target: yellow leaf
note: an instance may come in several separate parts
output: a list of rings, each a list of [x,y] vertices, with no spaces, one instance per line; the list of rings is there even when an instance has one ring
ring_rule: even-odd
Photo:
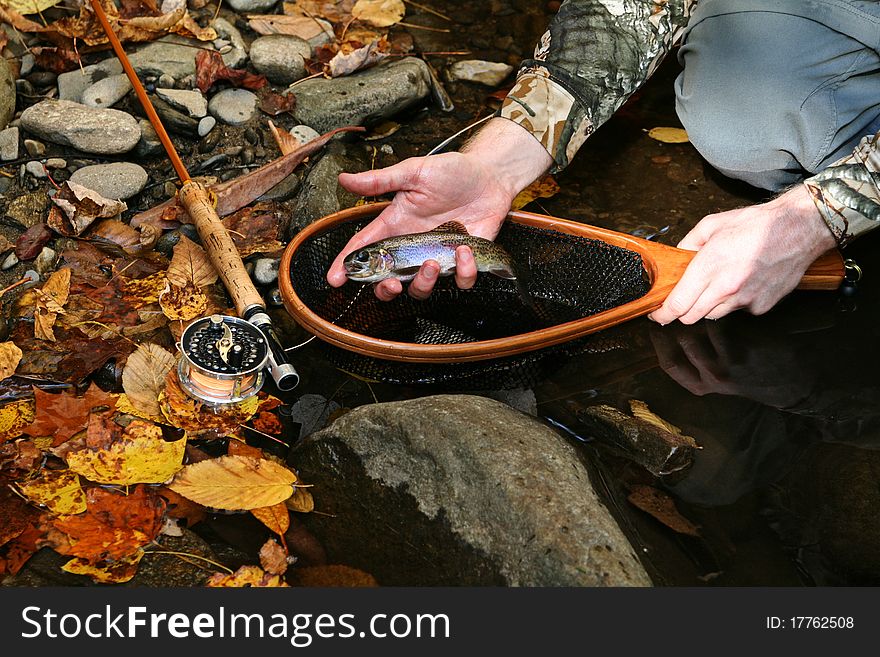
[[[187,498],[205,506],[227,510],[248,510],[274,505],[287,499],[292,493],[297,477],[293,472],[271,461],[252,457],[229,455],[185,466],[167,487]]]
[[[2,0],[1,4],[6,8],[24,15],[37,13],[59,4],[62,0]]]
[[[162,417],[158,401],[160,392],[164,389],[166,376],[174,367],[176,363],[176,357],[158,345],[150,343],[140,345],[136,351],[129,356],[123,371],[122,380],[124,390],[131,405],[152,419]]]
[[[287,508],[295,512],[308,513],[312,512],[315,506],[313,497],[307,488],[300,486],[295,486],[292,496],[285,501]]]
[[[41,289],[35,291],[34,328],[35,338],[55,342],[53,327],[58,314],[64,313],[63,307],[67,302],[69,295],[71,272],[70,268],[62,268],[51,275]]]
[[[182,235],[179,242],[174,246],[173,256],[166,275],[168,280],[179,287],[185,287],[189,284],[193,284],[197,289],[214,283],[218,280],[218,275],[207,254],[204,249],[186,237]]]
[[[221,573],[216,573],[210,577],[206,583],[206,587],[286,587],[288,586],[280,576],[270,574],[264,571],[258,566],[247,565],[240,567],[233,575],[225,575]]]
[[[694,448],[700,449],[700,447],[692,437],[682,433],[681,429],[665,420],[652,412],[644,401],[632,399],[629,402],[633,417],[640,419],[660,428],[684,440],[684,442]]]
[[[166,277],[165,272],[159,272],[140,279],[129,279],[121,276],[121,286],[123,290],[125,299],[131,303],[132,307],[137,308],[142,308],[150,304],[158,302],[159,297],[166,287]]]
[[[532,183],[518,194],[514,199],[511,206],[511,210],[518,210],[534,200],[538,198],[550,198],[560,191],[560,187],[552,176],[546,175]]]
[[[20,348],[11,341],[0,343],[0,379],[4,379],[13,375],[22,357],[22,352]]]
[[[38,478],[18,485],[24,495],[33,502],[44,505],[52,512],[61,515],[72,515],[82,513],[87,509],[86,496],[81,486],[78,475],[70,470],[49,471],[45,469]]]
[[[69,468],[95,483],[127,485],[138,483],[161,483],[167,480],[181,468],[186,442],[185,438],[172,442],[163,441],[161,428],[154,424],[140,420],[133,420],[126,428],[120,439],[101,449],[86,448],[68,453],[66,457]]]
[[[4,442],[9,439],[16,437],[22,433],[22,429],[34,421],[36,414],[36,402],[32,399],[24,399],[11,402],[0,406],[0,443]]]
[[[402,20],[405,14],[405,6],[402,0],[357,0],[352,9],[352,14],[356,19],[364,21],[378,27],[385,27],[393,25]]]
[[[115,406],[117,410],[121,413],[135,416],[145,420],[155,421],[156,419],[134,407],[126,394],[124,392],[118,396]]]
[[[200,292],[198,288],[191,284],[182,287],[169,283],[159,298],[159,303],[165,316],[173,320],[188,321],[204,315],[208,305],[208,298]]]
[[[269,506],[252,509],[251,512],[255,517],[269,529],[275,533],[282,536],[287,532],[290,526],[290,519],[288,509],[283,501],[276,504]]]
[[[687,133],[684,129],[672,127],[656,127],[648,131],[648,136],[651,138],[663,143],[687,143],[689,140]]]
[[[112,561],[104,561],[94,564],[82,558],[77,557],[69,561],[62,566],[62,570],[70,573],[89,576],[95,583],[122,583],[130,581],[136,573],[140,561],[144,555],[142,548],[133,553]]]

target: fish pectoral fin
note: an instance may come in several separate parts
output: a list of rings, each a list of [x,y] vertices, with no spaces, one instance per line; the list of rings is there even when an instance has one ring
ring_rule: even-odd
[[[406,267],[393,270],[396,276],[415,276],[421,268],[418,264],[414,266]]]
[[[488,269],[488,273],[490,273],[501,278],[509,280],[516,280],[517,276],[515,272],[511,269],[505,266],[501,266]]]
[[[433,229],[428,232],[449,232],[458,233],[466,235],[470,235],[466,227],[461,223],[457,221],[449,221]]]

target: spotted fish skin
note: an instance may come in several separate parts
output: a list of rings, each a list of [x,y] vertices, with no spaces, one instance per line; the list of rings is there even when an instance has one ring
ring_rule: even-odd
[[[440,266],[439,276],[452,275],[455,271],[455,251],[460,246],[469,246],[473,252],[478,272],[487,272],[503,278],[516,279],[516,271],[511,256],[501,247],[492,241],[470,235],[462,224],[455,222],[448,222],[431,231],[390,237],[371,244],[348,255],[343,262],[349,279],[365,283],[394,278],[405,282],[413,279],[421,266],[427,260],[435,260]]]

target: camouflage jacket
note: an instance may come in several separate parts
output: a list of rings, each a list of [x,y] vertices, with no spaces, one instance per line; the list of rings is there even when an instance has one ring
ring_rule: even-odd
[[[523,63],[514,86],[502,104],[499,115],[517,123],[534,135],[554,159],[554,170],[564,169],[587,138],[621,106],[650,76],[683,33],[698,0],[566,0],[536,47],[533,58]],[[825,221],[840,244],[880,225],[880,135],[864,138],[853,153],[804,181]]]

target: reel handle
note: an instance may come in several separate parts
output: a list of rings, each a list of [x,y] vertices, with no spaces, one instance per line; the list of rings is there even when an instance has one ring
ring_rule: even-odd
[[[210,193],[204,185],[191,179],[184,182],[178,194],[179,200],[194,223],[211,262],[217,271],[232,299],[239,316],[259,327],[266,336],[270,350],[269,363],[270,373],[279,389],[285,391],[294,389],[300,380],[294,366],[290,364],[265,311],[265,303],[250,278],[234,243],[215,210]]]

